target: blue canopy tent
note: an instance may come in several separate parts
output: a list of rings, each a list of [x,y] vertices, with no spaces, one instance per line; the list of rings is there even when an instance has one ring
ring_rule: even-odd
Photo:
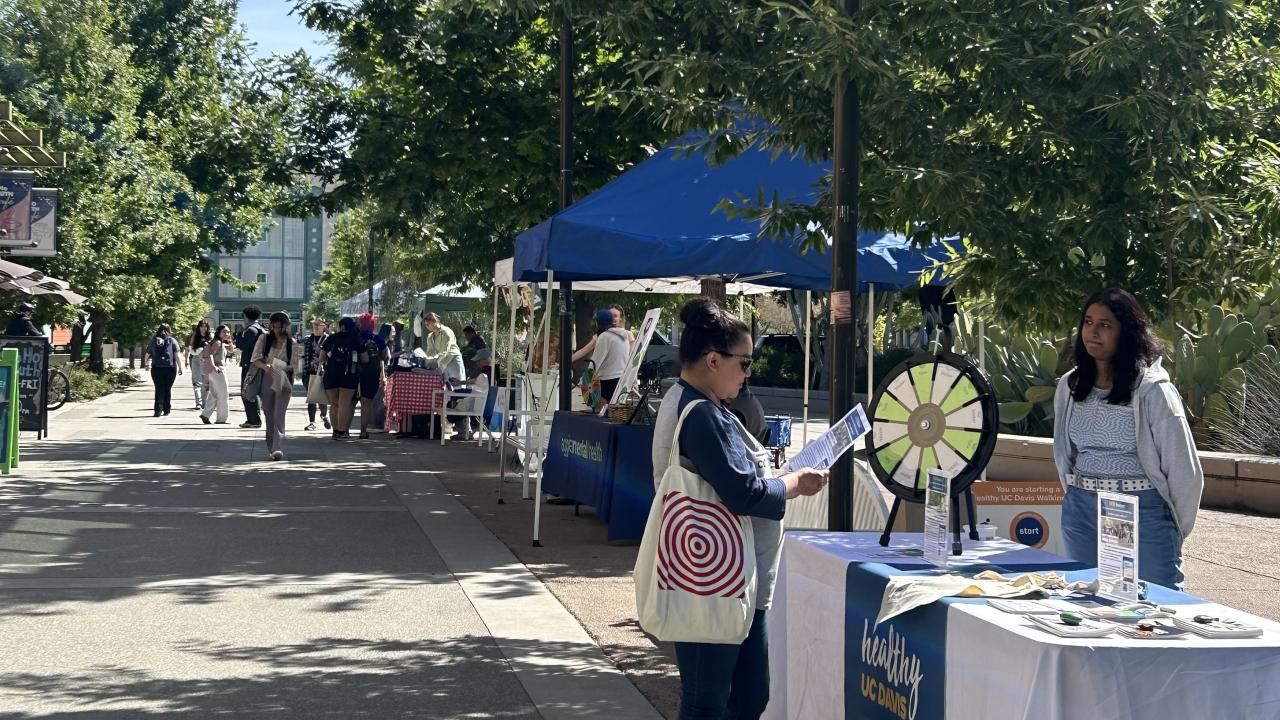
[[[801,252],[799,240],[781,241],[760,237],[760,223],[715,210],[723,200],[760,197],[781,202],[815,203],[821,192],[820,181],[831,173],[831,162],[811,163],[800,157],[754,146],[717,166],[700,153],[686,151],[700,136],[691,134],[674,142],[593,193],[517,237],[511,277],[518,282],[548,282],[547,307],[554,281],[609,281],[658,278],[687,279],[712,278],[806,291],[828,291],[831,287],[831,257],[824,252]],[[924,252],[911,247],[904,236],[883,232],[866,232],[859,234],[858,289],[902,289],[919,283],[919,273],[951,255],[946,248],[935,246]],[[808,415],[808,386],[805,382],[805,420]],[[569,368],[562,368],[561,382],[567,382]],[[544,334],[544,368],[547,362],[547,345]],[[962,250],[960,243],[952,243],[953,250]]]

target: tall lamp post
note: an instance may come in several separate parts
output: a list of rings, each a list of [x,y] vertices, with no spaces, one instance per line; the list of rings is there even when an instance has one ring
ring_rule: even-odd
[[[830,421],[838,422],[852,408],[855,374],[855,326],[853,316],[853,297],[856,292],[859,173],[859,109],[857,84],[843,74],[837,78],[834,90],[832,268],[831,319],[832,331],[830,389]],[[852,530],[852,501],[853,461],[851,453],[846,453],[832,466],[829,487],[828,524],[830,530],[846,532]],[[852,15],[860,9],[860,0],[839,0],[844,13]]]
[[[572,205],[573,177],[573,75],[575,64],[572,23],[567,8],[562,10],[560,33],[560,152],[561,175],[560,207],[562,211]],[[571,406],[573,335],[572,283],[563,279],[560,283],[560,318],[561,322],[559,404],[561,410],[569,410]]]

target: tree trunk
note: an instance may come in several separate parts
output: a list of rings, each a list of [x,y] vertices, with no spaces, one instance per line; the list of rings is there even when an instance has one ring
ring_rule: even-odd
[[[711,298],[717,301],[722,305],[727,305],[727,294],[726,285],[724,281],[716,279],[704,279],[700,281],[701,289],[700,295]]]
[[[82,356],[82,347],[84,342],[85,330],[83,323],[77,323],[72,328],[69,351],[71,362],[77,362],[81,360]]]
[[[90,332],[92,336],[90,350],[90,369],[94,372],[100,374],[104,372],[103,348],[103,342],[105,330],[105,315],[97,310],[90,314]]]

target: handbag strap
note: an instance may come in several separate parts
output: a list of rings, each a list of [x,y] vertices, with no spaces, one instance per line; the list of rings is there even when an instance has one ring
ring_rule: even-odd
[[[696,406],[707,401],[702,399],[698,399],[691,402],[684,408],[679,417],[675,429],[668,461],[668,467],[669,467],[679,462],[680,448],[680,434],[683,424],[690,413]]]

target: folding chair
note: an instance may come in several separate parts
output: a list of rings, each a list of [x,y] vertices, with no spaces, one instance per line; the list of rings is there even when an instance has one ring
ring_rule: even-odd
[[[477,446],[488,441],[488,451],[492,453],[494,437],[490,431],[486,419],[486,406],[490,408],[490,388],[486,379],[481,383],[482,375],[478,378],[476,386],[469,391],[456,391],[440,390],[441,401],[446,407],[444,412],[447,416],[464,418],[463,422],[469,423],[472,417],[480,419],[480,429],[477,434],[484,437],[477,437]],[[445,437],[442,431],[440,441],[441,446],[445,445]],[[448,407],[449,402],[455,402],[454,407]]]

